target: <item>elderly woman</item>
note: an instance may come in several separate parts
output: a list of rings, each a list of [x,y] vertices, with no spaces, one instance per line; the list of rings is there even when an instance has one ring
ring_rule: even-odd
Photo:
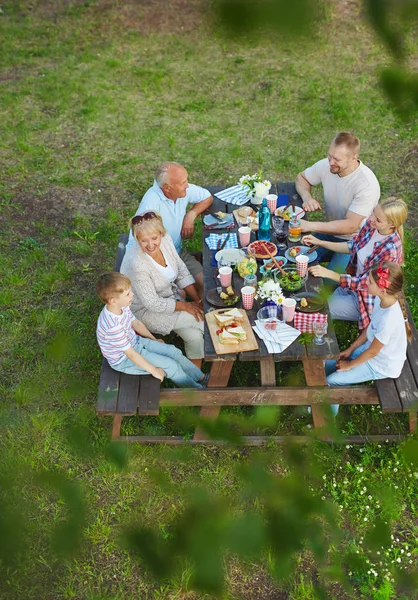
[[[373,308],[375,297],[369,293],[368,286],[369,274],[372,268],[384,261],[389,261],[400,265],[403,261],[403,225],[406,220],[408,212],[407,206],[403,200],[394,197],[390,197],[378,203],[373,212],[356,237],[348,242],[330,242],[321,240],[311,235],[305,236],[301,242],[311,245],[316,244],[335,252],[350,254],[350,261],[347,268],[348,273],[337,273],[320,265],[313,266],[308,270],[316,277],[324,277],[334,281],[340,285],[328,299],[331,314],[334,319],[357,321],[361,330],[365,329],[369,324]]]
[[[132,313],[154,333],[165,335],[173,331],[184,340],[186,356],[195,364],[200,367],[204,355],[203,332],[203,308],[195,286],[195,281],[177,252],[171,237],[167,234],[160,216],[155,212],[147,212],[136,216],[131,221],[131,232],[137,243],[127,248],[120,271],[131,279],[134,296],[132,304]],[[185,302],[186,294],[191,298],[191,302]]]

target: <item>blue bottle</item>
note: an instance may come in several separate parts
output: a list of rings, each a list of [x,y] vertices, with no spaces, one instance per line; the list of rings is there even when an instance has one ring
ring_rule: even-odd
[[[271,216],[270,211],[267,205],[267,200],[265,197],[262,202],[262,206],[259,212],[259,221],[258,238],[259,240],[270,241],[270,236]]]

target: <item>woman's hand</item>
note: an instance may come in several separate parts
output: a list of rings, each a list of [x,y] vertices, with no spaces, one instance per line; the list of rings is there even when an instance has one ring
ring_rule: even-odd
[[[320,240],[312,235],[310,234],[302,237],[302,241],[301,239],[302,244],[311,246],[312,245],[321,245],[321,240]]]
[[[337,363],[336,370],[339,371],[349,371],[353,367],[352,362],[353,361],[345,360],[339,360]]]
[[[316,265],[309,268],[309,272],[315,277],[327,277],[329,273],[331,273],[332,272],[328,269],[320,265]]]
[[[350,358],[352,354],[353,350],[351,347],[349,347],[341,352],[340,353],[340,360],[346,360]]]
[[[204,312],[202,306],[197,304],[196,302],[180,302],[180,301],[176,303],[176,310],[185,311],[192,315],[198,322],[203,320],[204,316]]]

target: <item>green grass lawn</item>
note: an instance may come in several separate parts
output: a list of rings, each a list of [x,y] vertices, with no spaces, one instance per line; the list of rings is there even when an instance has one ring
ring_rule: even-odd
[[[215,597],[195,590],[193,565],[184,557],[173,572],[159,580],[125,547],[123,528],[136,522],[155,527],[162,544],[174,539],[173,528],[197,487],[206,489],[208,506],[221,502],[223,514],[248,515],[249,531],[253,514],[262,516],[266,497],[249,494],[251,478],[243,473],[259,460],[276,486],[297,469],[283,449],[195,448],[185,451],[152,447],[129,446],[125,468],[118,468],[125,455],[119,447],[109,450],[111,419],[94,415],[101,356],[95,342],[95,322],[101,306],[94,292],[98,274],[113,268],[118,238],[152,180],[155,167],[163,160],[175,160],[187,166],[191,181],[203,185],[234,184],[242,174],[262,170],[271,181],[291,181],[299,171],[326,155],[329,140],[340,130],[353,131],[362,141],[361,159],[376,172],[384,195],[403,196],[411,208],[406,244],[406,293],[417,320],[418,255],[415,232],[416,217],[417,121],[403,121],[392,111],[379,86],[377,73],[390,59],[367,25],[357,1],[328,3],[324,21],[308,39],[291,42],[269,32],[242,44],[224,37],[204,11],[206,3],[196,0],[175,2],[167,8],[162,2],[5,0],[0,11],[0,94],[1,116],[0,243],[0,398],[1,449],[0,486],[0,598],[5,599],[191,599]],[[316,498],[335,507],[339,538],[331,535],[320,569],[308,541],[294,551],[293,573],[281,573],[271,549],[261,543],[258,551],[231,546],[222,557],[225,577],[221,599],[277,599],[308,600],[315,597],[316,586],[325,581],[326,598],[412,598],[393,569],[416,570],[418,553],[417,456],[400,446],[383,443],[362,448],[309,446],[307,453],[321,464],[321,475],[312,484]],[[337,422],[343,433],[398,433],[408,431],[405,415],[382,415],[378,406],[342,408]],[[224,411],[236,420],[244,417],[252,428],[269,434],[307,433],[307,412],[284,408],[263,421],[252,409]],[[191,436],[193,410],[163,411],[159,418],[124,419],[123,432]],[[393,536],[372,552],[366,542],[371,523],[387,522]],[[231,377],[232,385],[251,385],[260,378],[256,367],[236,364]],[[304,383],[299,365],[277,366],[278,382]],[[351,589],[325,570],[339,550]],[[197,538],[202,547],[213,548],[216,528]],[[353,327],[338,326],[341,347],[354,335]],[[408,38],[412,67],[416,58],[417,40]],[[215,571],[209,551],[203,562]],[[11,560],[13,543],[20,552]]]

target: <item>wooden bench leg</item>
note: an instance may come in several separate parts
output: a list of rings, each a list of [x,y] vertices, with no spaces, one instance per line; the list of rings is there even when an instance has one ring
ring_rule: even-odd
[[[308,386],[322,386],[326,385],[326,379],[323,360],[311,360],[307,358],[302,360],[305,374],[306,382]],[[321,405],[311,404],[311,412],[313,420],[313,427],[322,427],[326,426],[326,419],[323,411]]]
[[[274,361],[272,357],[268,358],[270,359],[260,361],[261,386],[276,387],[276,380],[275,365]]]
[[[216,361],[212,363],[208,385],[208,387],[227,387],[230,375],[234,361]],[[206,407],[201,407],[199,415],[201,419],[217,419],[220,411],[220,406],[208,406]],[[207,435],[200,427],[196,427],[193,439],[196,440],[200,440],[207,439]]]
[[[118,440],[120,437],[121,424],[122,420],[122,415],[118,414],[115,414],[113,423],[112,432],[112,440]]]
[[[417,427],[418,422],[417,417],[417,412],[409,412],[409,429],[410,433],[414,433]]]

